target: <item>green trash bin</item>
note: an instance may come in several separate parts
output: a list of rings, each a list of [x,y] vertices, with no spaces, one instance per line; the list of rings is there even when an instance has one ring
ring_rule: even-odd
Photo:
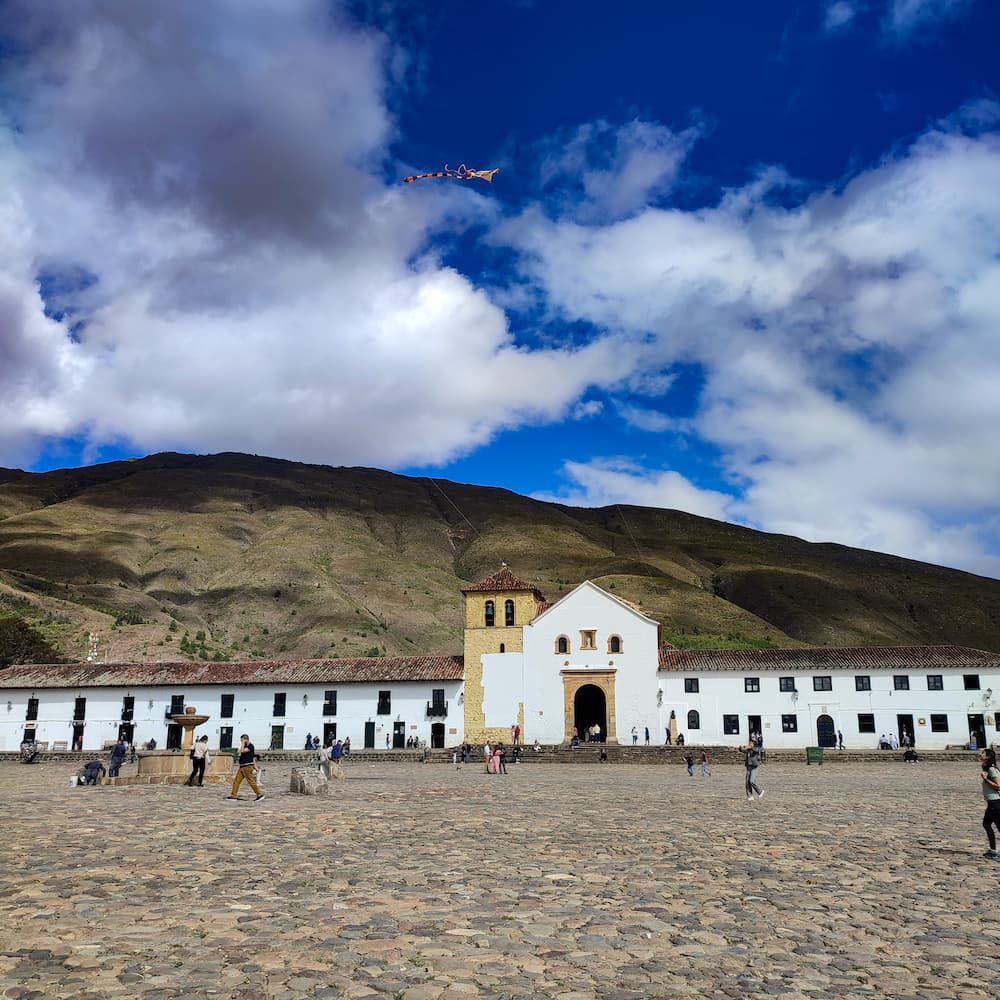
[[[813,763],[822,764],[824,760],[824,749],[821,747],[806,747],[806,759],[807,765],[811,765]]]

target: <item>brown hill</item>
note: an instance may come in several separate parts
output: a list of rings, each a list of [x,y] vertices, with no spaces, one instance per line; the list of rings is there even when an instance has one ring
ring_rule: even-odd
[[[142,459],[40,474],[0,469],[0,617],[13,618],[72,660],[86,656],[88,631],[98,632],[102,659],[301,657],[452,653],[461,651],[462,585],[494,572],[502,560],[553,600],[587,578],[637,604],[663,624],[665,637],[682,646],[958,644],[1000,651],[1000,581],[863,550],[768,534],[675,511],[625,506],[582,509],[540,502],[503,490],[355,468],[329,468],[235,454],[205,456],[161,454]]]

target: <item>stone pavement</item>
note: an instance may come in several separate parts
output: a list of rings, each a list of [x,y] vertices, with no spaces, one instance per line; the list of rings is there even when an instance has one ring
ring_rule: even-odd
[[[68,788],[71,766],[7,764],[0,771],[0,996],[27,998],[403,998],[411,1000],[502,998],[581,1000],[671,997],[993,998],[1000,993],[1000,927],[996,919],[1000,863],[986,860],[978,770],[972,757],[966,764],[823,766],[773,763],[760,771],[767,797],[751,804],[743,796],[741,767],[718,766],[710,778],[690,778],[682,767],[521,765],[504,778],[463,766],[349,762],[347,783],[335,784],[327,798],[289,794],[290,763],[266,767],[264,802],[225,803],[218,787],[153,786]]]

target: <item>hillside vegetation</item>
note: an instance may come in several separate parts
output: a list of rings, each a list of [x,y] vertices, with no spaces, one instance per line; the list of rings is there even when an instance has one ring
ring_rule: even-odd
[[[744,646],[953,644],[1000,650],[1000,581],[872,552],[759,532],[675,511],[627,506],[586,510],[537,501],[506,491],[359,468],[330,468],[236,454],[209,456],[162,454],[142,459],[40,474],[0,469],[0,620],[19,643],[12,659],[85,658],[88,632],[98,634],[100,658],[126,660],[285,658],[461,652],[462,586],[493,573],[503,561],[553,601],[587,578],[637,605],[663,624],[664,637],[681,646]]]

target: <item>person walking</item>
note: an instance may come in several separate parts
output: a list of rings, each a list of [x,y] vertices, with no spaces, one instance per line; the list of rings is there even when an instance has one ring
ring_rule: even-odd
[[[108,778],[115,778],[119,776],[120,769],[125,759],[127,752],[127,746],[123,740],[119,739],[112,749],[110,757],[110,766],[108,772]]]
[[[844,750],[844,740],[842,731],[838,731],[837,735],[838,739],[838,750]]]
[[[694,776],[694,757],[689,751],[684,758],[689,776]]]
[[[208,736],[204,735],[195,742],[190,754],[192,765],[192,771],[185,785],[192,787],[197,783],[198,787],[203,787],[205,771],[210,759],[208,748]]]
[[[255,801],[262,801],[265,797],[257,781],[255,775],[255,765],[258,759],[255,748],[247,734],[241,734],[238,762],[238,770],[233,783],[230,795],[226,797],[226,801],[238,801],[238,792],[243,781],[247,781],[256,796]]]
[[[988,838],[989,846],[983,856],[1000,861],[1000,852],[997,851],[994,827],[1000,830],[1000,770],[997,766],[996,753],[991,749],[983,749],[978,752],[981,768],[982,792],[986,807],[982,823]]]
[[[709,760],[707,752],[704,748],[701,752],[700,760],[701,768],[701,776],[712,776],[709,767]]]
[[[760,749],[751,741],[744,750],[745,759],[746,779],[745,788],[747,801],[752,800],[755,792],[758,798],[764,797],[764,790],[760,788],[756,780],[761,761]]]
[[[650,745],[650,731],[647,725],[644,730],[645,745],[648,746]]]

